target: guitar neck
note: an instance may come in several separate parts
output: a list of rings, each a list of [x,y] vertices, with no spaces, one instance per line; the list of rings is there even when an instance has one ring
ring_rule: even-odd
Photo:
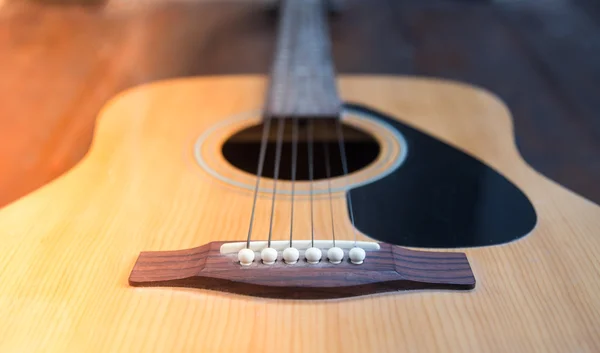
[[[281,10],[275,56],[270,79],[270,85],[265,108],[265,117],[278,118],[300,118],[304,119],[321,118],[338,118],[341,110],[341,103],[337,90],[334,68],[331,53],[331,45],[327,26],[326,13],[326,6],[322,0],[283,0]]]

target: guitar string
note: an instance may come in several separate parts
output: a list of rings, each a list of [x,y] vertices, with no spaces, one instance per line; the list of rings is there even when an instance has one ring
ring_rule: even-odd
[[[250,248],[250,244],[255,216],[256,205],[260,182],[264,165],[264,161],[266,153],[268,136],[270,133],[270,126],[272,118],[272,114],[268,114],[264,122],[260,148],[256,182],[254,190],[253,202],[248,233],[246,244],[246,248]],[[289,71],[286,71],[286,75],[284,76],[283,93],[281,96],[286,97],[287,91],[287,84],[289,76]],[[269,233],[269,247],[270,245],[272,221],[273,216],[271,214],[271,221]],[[278,48],[276,49],[278,53],[280,46],[285,46],[286,43],[278,42],[276,45]],[[274,72],[277,71],[277,60],[274,65]],[[273,83],[272,89],[275,90],[275,83]],[[287,99],[284,105],[287,105]]]
[[[311,247],[314,247],[314,160],[313,162],[314,154],[313,148],[314,142],[314,123],[313,119],[308,119],[307,128],[307,146],[309,181],[310,212],[310,223],[311,243]],[[312,20],[311,16],[304,11],[300,14],[301,18],[301,21],[307,22],[311,22]],[[314,27],[308,25],[303,28],[307,31],[311,30]],[[307,93],[310,91],[308,85],[308,80],[305,80]],[[303,54],[308,55],[307,52]]]
[[[327,195],[329,200],[329,204],[331,224],[331,232],[333,247],[336,247],[335,225],[333,204],[333,200],[331,178],[331,167],[329,147],[328,135],[329,125],[326,119],[324,123],[325,127],[321,130],[323,130],[324,135],[322,139],[323,150],[325,162],[325,167],[327,186]],[[322,101],[324,97],[325,99],[327,95],[322,86],[318,86],[318,88],[322,94],[316,96],[321,97],[320,101],[325,105],[328,103]]]
[[[329,204],[331,224],[331,231],[333,247],[337,246],[336,245],[335,230],[335,226],[333,206],[333,201],[331,181],[331,168],[329,148],[328,142],[327,138],[328,134],[326,130],[328,130],[327,119],[322,125],[326,126],[322,129],[324,134],[322,138],[322,142],[324,157],[327,186],[327,195],[329,200]],[[318,94],[315,96],[320,97],[319,101],[324,105],[328,104],[322,101],[324,97],[325,99],[327,95],[322,86],[317,86],[321,94]]]
[[[260,184],[260,180],[262,176],[262,172],[264,167],[264,163],[266,154],[268,137],[270,133],[271,128],[270,127],[272,118],[271,114],[268,113],[263,125],[263,129],[261,139],[261,143],[259,155],[259,160],[257,170],[257,176],[254,191],[253,202],[248,233],[246,244],[246,248],[250,248],[250,244],[253,228],[255,216],[257,198]],[[284,84],[283,96],[284,98],[287,90],[287,84],[289,72],[286,72]],[[275,63],[274,71],[277,70],[277,63]],[[275,90],[275,82],[272,89]],[[269,238],[269,246],[270,244],[270,236]],[[278,43],[278,46],[283,44]],[[272,233],[270,229],[269,234]]]
[[[258,192],[263,169],[264,165],[265,156],[267,147],[267,138],[270,131],[271,117],[272,116],[268,115],[263,125],[263,129],[262,133],[260,150],[259,154],[259,158],[257,170],[257,176],[254,191],[253,202],[249,225],[249,227],[246,244],[246,248],[250,248],[250,242],[253,229]]]
[[[337,119],[336,124],[336,128],[338,137],[338,141],[342,166],[343,175],[346,176],[348,175],[348,170],[345,147],[345,144],[341,121]],[[357,243],[357,232],[356,232],[354,215],[350,190],[346,190],[346,194],[348,201],[348,207],[350,215],[353,234],[354,236],[354,247]],[[347,182],[346,180],[344,187],[345,189]]]
[[[273,223],[277,190],[277,183],[279,175],[280,164],[281,158],[282,142],[285,123],[284,118],[278,118],[276,149],[275,163],[273,177],[273,190],[270,219],[269,231],[267,245],[270,249],[271,244]]]
[[[297,168],[298,141],[298,118],[294,116],[296,112],[295,109],[292,115],[291,113],[292,121],[292,149],[291,182],[291,203],[290,226],[289,248],[293,247],[293,237],[294,215],[295,188]],[[299,35],[295,35],[297,36],[293,36],[292,48],[296,46]],[[286,101],[286,106],[290,106],[288,104],[288,98]]]
[[[314,247],[314,217],[313,194],[313,123],[312,119],[308,121],[307,134],[307,148],[308,160],[309,176],[309,180],[310,210],[311,236],[311,247]]]
[[[266,154],[267,147],[266,141],[270,131],[271,116],[266,119],[263,129],[257,177],[254,193],[253,203],[246,247],[249,247],[253,228],[258,191]],[[314,246],[314,185],[313,136],[314,125],[312,120],[309,120],[308,137],[309,172],[311,224],[311,246]],[[274,170],[274,179],[268,242],[268,247],[270,247],[272,236],[272,230],[278,177],[281,158],[281,148],[284,126],[282,118],[279,118],[277,137],[276,158]],[[297,140],[293,142],[292,151],[293,156],[292,169],[293,178],[292,183],[292,200],[290,230],[290,246],[292,246],[295,182],[297,159]],[[328,186],[328,191],[330,202],[330,209],[332,224],[332,231],[333,243],[335,247],[335,235],[330,175],[331,173],[327,145],[327,159],[326,163]],[[292,129],[297,128],[297,122],[294,118]],[[343,150],[343,134],[340,143],[341,150]],[[345,165],[345,153],[343,153],[342,164]],[[347,168],[344,168],[344,174],[347,174]],[[352,225],[354,223],[352,215]],[[296,140],[297,138],[297,129],[296,131]],[[349,203],[351,208],[351,199]]]
[[[329,202],[331,225],[331,232],[333,247],[336,247],[335,226],[333,203],[332,187],[331,182],[331,168],[329,148],[329,141],[327,140],[329,129],[329,125],[325,119],[326,128],[323,129],[324,136],[323,137],[323,144],[325,159],[325,167]],[[323,102],[323,99],[327,99],[327,93],[322,85],[318,85],[318,88],[322,94],[318,95],[320,101],[326,106],[327,102]]]
[[[331,221],[333,247],[337,246],[336,245],[335,230],[334,215],[333,204],[333,200],[331,188],[331,172],[330,159],[328,141],[324,140],[323,144],[325,159],[326,176],[327,180],[328,188],[329,201]]]
[[[310,212],[311,236],[311,247],[314,247],[314,175],[314,153],[313,149],[314,141],[313,137],[314,133],[314,124],[313,119],[309,119],[307,130],[307,152],[308,156],[309,178]],[[327,177],[328,181],[331,212],[333,242],[335,247],[335,236],[333,228],[334,222],[333,216],[332,199],[330,176],[330,164],[328,160],[326,162],[326,169],[328,169],[328,173]],[[311,21],[311,18],[306,13],[302,13],[304,20]],[[317,95],[317,97],[323,97],[327,96],[324,94],[322,95]],[[292,242],[292,236],[290,233],[290,245]],[[308,26],[309,29],[314,27]],[[293,161],[294,165],[297,162]],[[323,88],[318,86],[317,86],[319,88]]]
[[[295,185],[296,177],[297,160],[298,128],[298,122],[297,118],[292,118],[292,154],[291,177],[291,209],[290,232],[290,242],[289,247],[292,247],[293,232],[294,210]]]

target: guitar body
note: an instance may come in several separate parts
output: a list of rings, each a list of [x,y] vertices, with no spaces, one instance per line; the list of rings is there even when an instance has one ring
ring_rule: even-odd
[[[487,163],[524,191],[536,210],[537,226],[527,237],[503,245],[457,249],[466,254],[478,284],[472,291],[427,291],[397,292],[331,300],[300,300],[268,299],[194,288],[141,288],[129,286],[128,279],[139,252],[193,248],[212,241],[245,240],[252,203],[252,192],[226,181],[252,182],[253,176],[235,169],[222,156],[197,147],[198,137],[208,134],[216,146],[253,119],[227,125],[228,118],[261,109],[268,81],[256,75],[172,80],[134,88],[111,100],[100,114],[92,147],[86,157],[74,168],[50,184],[0,210],[0,352],[389,352],[595,352],[600,351],[600,208],[540,175],[525,163],[516,150],[509,111],[497,98],[482,90],[462,84],[425,79],[359,76],[338,78],[341,98],[381,111]],[[343,192],[333,193],[336,228],[350,239],[353,233]],[[274,239],[287,239],[290,197],[280,197],[273,225]],[[328,198],[315,198],[315,237],[322,238],[330,224]],[[269,229],[271,198],[259,196],[254,231],[262,234]],[[375,163],[359,172],[334,181],[340,183],[355,178],[367,180],[387,166]],[[297,199],[297,219],[308,219],[307,199]],[[219,178],[198,163],[199,156],[214,171],[227,178]],[[309,223],[297,221],[297,232],[308,232]],[[360,234],[359,240],[370,240],[367,234]]]

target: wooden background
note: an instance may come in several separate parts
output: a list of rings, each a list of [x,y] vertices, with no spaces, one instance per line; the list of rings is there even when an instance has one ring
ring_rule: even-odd
[[[62,2],[4,0],[0,15],[0,207],[53,179],[78,162],[86,152],[92,136],[95,116],[107,99],[128,87],[170,77],[243,73],[267,73],[273,47],[275,21],[263,4],[250,1],[225,2],[189,1],[182,2],[114,0],[108,3],[98,0],[70,0]],[[592,0],[520,0],[492,2],[469,0],[359,0],[347,2],[343,13],[333,20],[334,54],[338,70],[344,73],[410,74],[451,78],[479,85],[497,94],[508,104],[514,116],[517,144],[525,159],[542,173],[600,204],[600,63],[600,4]]]

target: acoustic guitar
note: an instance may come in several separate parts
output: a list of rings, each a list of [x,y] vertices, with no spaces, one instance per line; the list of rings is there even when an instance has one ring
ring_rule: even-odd
[[[99,115],[91,150],[79,164],[58,179],[0,210],[0,352],[535,352],[600,352],[600,207],[540,175],[521,158],[515,146],[509,110],[493,93],[466,84],[428,78],[379,76],[335,76],[327,31],[327,9],[321,0],[287,1],[281,4],[277,44],[271,76],[222,76],[168,80],[133,88],[110,100]]]

